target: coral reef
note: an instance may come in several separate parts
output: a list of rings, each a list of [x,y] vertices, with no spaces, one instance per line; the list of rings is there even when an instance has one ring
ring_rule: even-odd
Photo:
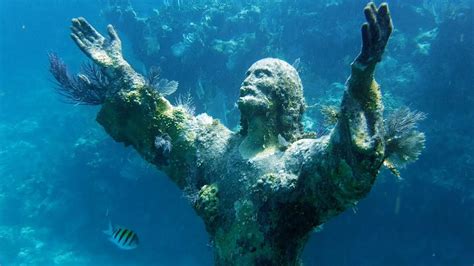
[[[468,189],[474,185],[474,180],[471,173],[474,168],[472,157],[474,146],[470,132],[471,122],[474,117],[474,113],[471,107],[474,103],[471,93],[474,80],[472,73],[474,58],[472,48],[473,38],[471,33],[474,29],[472,4],[468,7],[464,4],[454,6],[452,2],[442,1],[453,9],[437,23],[438,33],[431,43],[430,55],[422,59],[427,63],[419,66],[420,77],[415,83],[417,88],[423,88],[405,96],[420,98],[416,107],[429,114],[430,120],[437,121],[425,125],[424,129],[428,137],[427,146],[427,151],[417,166],[430,171],[420,171],[419,178],[423,180],[428,180],[433,184],[449,190],[470,200],[474,199],[474,193]]]
[[[4,248],[0,253],[2,257],[2,263],[25,265],[34,265],[47,264],[51,265],[74,264],[81,264],[90,263],[89,259],[79,255],[68,249],[64,249],[57,245],[52,246],[45,243],[47,240],[50,233],[48,229],[43,228],[43,229],[28,227],[20,227],[16,226],[6,227],[2,226],[0,229],[0,240],[5,243],[5,247],[20,247],[17,249]]]

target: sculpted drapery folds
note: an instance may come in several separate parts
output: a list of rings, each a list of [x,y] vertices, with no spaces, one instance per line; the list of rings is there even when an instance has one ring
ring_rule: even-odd
[[[362,51],[352,64],[352,71],[341,103],[337,124],[328,135],[315,138],[303,131],[302,118],[305,107],[302,84],[297,71],[286,62],[273,58],[261,59],[250,67],[241,86],[238,106],[241,113],[241,130],[233,133],[218,121],[205,114],[195,116],[180,106],[174,106],[158,92],[149,87],[143,77],[133,70],[122,55],[120,39],[112,26],[108,26],[109,39],[102,36],[83,18],[72,19],[72,38],[82,51],[96,64],[103,69],[109,80],[113,80],[113,91],[107,94],[96,119],[114,139],[134,148],[148,161],[166,173],[182,190],[195,192],[194,208],[203,219],[214,246],[216,265],[295,265],[301,263],[300,256],[307,239],[314,228],[353,205],[369,192],[386,157],[383,120],[383,108],[380,89],[374,78],[375,65],[380,61],[392,29],[391,18],[386,4],[377,7],[371,2],[364,10],[367,21],[362,27]]]

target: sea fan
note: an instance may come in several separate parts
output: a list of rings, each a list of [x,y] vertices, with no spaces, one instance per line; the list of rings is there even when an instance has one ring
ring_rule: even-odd
[[[49,70],[55,79],[56,81],[56,89],[59,94],[65,97],[67,102],[76,104],[93,105],[97,105],[102,104],[105,100],[107,93],[111,87],[111,83],[105,74],[105,70],[93,64],[84,64],[81,69],[83,73],[81,73],[74,77],[70,75],[64,62],[56,55],[51,53],[49,57],[50,66]]]
[[[148,69],[146,77],[148,79],[146,80],[148,85],[151,86],[159,81],[160,74],[161,70],[159,67],[158,67],[153,66]]]
[[[411,111],[406,107],[402,107],[393,112],[385,121],[385,132],[384,137],[386,145],[385,152],[385,160],[384,164],[397,175],[399,175],[397,168],[403,167],[407,164],[416,161],[421,153],[425,146],[425,134],[417,130],[417,123],[427,117],[423,112]]]
[[[161,79],[160,76],[160,69],[157,67],[151,67],[148,72],[147,75],[147,82],[148,86],[154,89],[160,93],[161,95],[166,96],[173,94],[177,89],[179,84],[177,81],[170,81],[166,79]]]

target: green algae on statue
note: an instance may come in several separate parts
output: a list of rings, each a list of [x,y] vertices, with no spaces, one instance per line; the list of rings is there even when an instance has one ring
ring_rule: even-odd
[[[97,120],[116,141],[133,146],[145,159],[166,173],[182,190],[195,192],[194,208],[204,221],[214,247],[216,265],[301,265],[301,253],[312,231],[332,217],[353,206],[369,192],[384,161],[398,149],[391,149],[387,155],[383,118],[383,108],[380,89],[374,78],[375,65],[380,61],[393,27],[386,3],[377,8],[372,2],[364,10],[367,21],[362,27],[362,51],[352,64],[352,69],[338,114],[334,118],[337,122],[329,135],[310,139],[303,129],[302,118],[305,107],[302,84],[297,71],[289,64],[279,59],[267,58],[256,62],[249,69],[241,86],[238,106],[241,113],[241,131],[233,132],[206,114],[194,116],[183,108],[173,106],[159,93],[148,86],[144,78],[132,69],[122,55],[120,39],[112,26],[108,26],[110,41],[102,36],[83,18],[73,19],[72,38],[82,51],[104,70],[105,75],[113,82],[113,93],[107,93]],[[411,161],[415,160],[421,149],[424,138],[420,138],[415,152]]]

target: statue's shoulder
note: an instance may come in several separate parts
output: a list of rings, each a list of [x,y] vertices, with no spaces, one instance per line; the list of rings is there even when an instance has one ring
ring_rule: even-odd
[[[202,138],[210,137],[227,138],[234,133],[226,127],[217,119],[212,118],[212,117],[205,113],[196,116],[194,122],[194,132],[198,133],[198,137],[204,137]]]
[[[217,158],[222,158],[226,152],[230,147],[234,141],[235,137],[235,134],[221,123],[218,119],[215,119],[208,115],[204,113],[196,116],[193,124],[192,130],[196,137],[195,136],[196,147],[202,160],[213,160]]]
[[[318,157],[324,153],[328,146],[329,140],[329,136],[322,136],[317,138],[305,138],[298,140],[294,142],[289,145],[285,152],[284,159],[287,165],[300,165],[305,163],[309,163],[313,161]]]
[[[286,153],[290,154],[299,153],[303,153],[316,150],[321,150],[328,146],[329,140],[329,135],[325,135],[317,138],[303,138],[296,141],[295,141],[289,145],[286,151]]]

